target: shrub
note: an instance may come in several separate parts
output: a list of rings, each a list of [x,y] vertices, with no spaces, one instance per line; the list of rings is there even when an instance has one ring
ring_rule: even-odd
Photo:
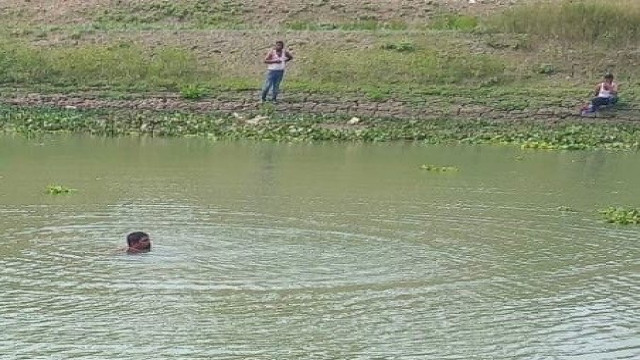
[[[410,41],[405,40],[400,42],[394,43],[386,43],[382,45],[382,49],[388,50],[392,50],[400,52],[412,52],[416,50],[414,43]]]
[[[538,67],[538,71],[537,72],[541,74],[551,75],[555,73],[555,67],[551,64],[542,64]]]
[[[207,92],[206,89],[198,85],[189,84],[182,87],[181,86],[180,93],[182,98],[186,99],[195,100],[200,99],[205,96],[206,96]]]

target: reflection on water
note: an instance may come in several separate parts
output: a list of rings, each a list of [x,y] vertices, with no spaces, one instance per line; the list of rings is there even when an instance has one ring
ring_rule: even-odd
[[[640,359],[640,228],[604,225],[595,210],[611,205],[640,206],[637,179],[640,174],[640,156],[634,153],[568,152],[528,152],[502,147],[425,147],[405,145],[283,145],[244,143],[218,144],[199,140],[54,138],[37,141],[0,137],[0,355],[11,359],[92,358],[207,358],[298,359],[302,358],[509,359]],[[153,253],[133,256],[118,254],[127,232],[140,229],[150,232],[155,241]],[[68,196],[49,196],[43,192],[48,183],[59,183],[78,190]],[[423,163],[457,166],[460,173],[435,174],[418,169]],[[559,205],[575,210],[561,213]]]

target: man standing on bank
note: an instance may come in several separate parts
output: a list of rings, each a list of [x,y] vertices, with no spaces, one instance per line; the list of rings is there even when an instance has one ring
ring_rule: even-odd
[[[292,60],[293,56],[288,51],[284,49],[284,41],[277,41],[274,48],[266,55],[264,62],[267,66],[268,71],[265,83],[261,95],[261,100],[265,102],[270,89],[272,89],[272,101],[276,103],[279,90],[279,87],[284,75],[285,67],[286,63]]]

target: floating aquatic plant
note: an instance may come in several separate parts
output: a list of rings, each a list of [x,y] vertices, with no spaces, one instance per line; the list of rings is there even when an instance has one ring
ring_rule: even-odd
[[[585,144],[575,143],[564,144],[562,143],[556,143],[544,141],[533,141],[529,140],[521,143],[521,149],[530,149],[553,150],[585,150],[589,148],[589,146]]]
[[[57,185],[51,184],[47,186],[46,191],[48,194],[55,195],[65,194],[69,193],[74,190],[61,185]]]
[[[640,224],[640,211],[637,209],[626,208],[620,207],[610,207],[599,211],[605,218],[606,222],[624,225],[631,224]]]
[[[574,124],[526,122],[457,121],[442,121],[369,118],[353,126],[342,116],[279,113],[270,103],[258,110],[232,116],[226,114],[170,111],[141,112],[137,110],[82,110],[43,108],[21,108],[0,106],[0,132],[15,133],[30,137],[45,133],[70,132],[109,136],[119,136],[149,134],[155,136],[201,136],[214,140],[252,140],[282,142],[350,141],[367,142],[410,141],[425,144],[458,144],[473,145],[486,144],[520,146],[527,149],[568,150],[608,149],[613,150],[640,150],[640,125],[632,122],[623,124],[594,123],[587,126],[578,126]],[[259,121],[256,125],[246,121],[259,115],[269,117],[269,121]],[[290,131],[292,125],[297,131]]]
[[[420,168],[424,170],[436,172],[454,172],[459,171],[459,169],[455,167],[451,166],[438,166],[426,164],[422,164]]]

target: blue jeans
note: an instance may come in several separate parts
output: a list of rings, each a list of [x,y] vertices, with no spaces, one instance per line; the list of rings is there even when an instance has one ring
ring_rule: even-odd
[[[601,106],[605,106],[614,105],[617,103],[618,99],[617,97],[605,98],[601,97],[597,97],[592,99],[591,104],[591,112],[593,112],[598,111],[598,110]]]
[[[284,70],[269,70],[267,74],[266,80],[264,85],[262,91],[261,97],[262,101],[266,101],[267,94],[271,88],[272,90],[272,98],[274,101],[277,100],[277,96],[279,92],[279,87],[284,75]]]

